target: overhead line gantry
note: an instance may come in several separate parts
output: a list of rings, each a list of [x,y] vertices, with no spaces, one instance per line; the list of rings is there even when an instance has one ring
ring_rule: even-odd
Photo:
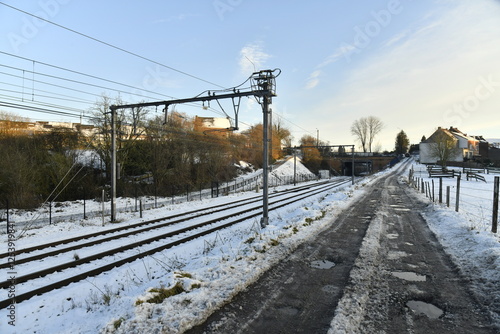
[[[118,105],[110,105],[112,124],[112,139],[111,148],[112,152],[111,191],[111,221],[115,221],[116,177],[116,111],[120,109],[126,109],[142,107],[153,107],[164,106],[165,118],[166,124],[168,107],[171,105],[198,102],[208,102],[214,100],[232,99],[235,116],[235,124],[227,130],[238,130],[238,116],[241,97],[247,97],[254,96],[262,106],[263,114],[263,214],[261,220],[261,227],[268,226],[268,184],[269,162],[269,130],[270,112],[269,105],[272,104],[272,97],[276,96],[276,87],[275,78],[281,74],[281,69],[275,69],[273,70],[262,70],[254,73],[243,83],[239,86],[221,91],[219,90],[207,91],[205,95],[200,95],[195,97],[189,98],[130,104]],[[249,81],[251,87],[239,88]],[[238,98],[238,102],[234,101]]]

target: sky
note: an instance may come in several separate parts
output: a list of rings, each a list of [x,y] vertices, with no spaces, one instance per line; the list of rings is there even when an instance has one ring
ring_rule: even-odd
[[[104,94],[127,103],[158,101],[193,97],[205,91],[239,86],[255,71],[280,68],[281,73],[276,79],[276,96],[272,101],[273,120],[290,129],[296,144],[303,135],[310,135],[332,145],[354,144],[355,139],[349,130],[353,122],[363,117],[377,116],[385,126],[373,143],[376,149],[393,151],[397,133],[404,130],[412,143],[418,143],[424,134],[428,138],[437,127],[457,127],[466,134],[500,139],[500,0],[444,0],[274,1],[255,0],[163,1],[88,1],[60,0],[18,1],[0,0],[0,110],[16,113],[34,120],[66,121],[79,122]],[[207,111],[199,105],[176,105],[175,110],[194,116],[223,117],[225,113],[234,118],[233,106],[225,100],[221,109],[214,101]],[[244,98],[240,106],[239,125],[242,129],[262,122],[262,107],[252,98]],[[28,111],[25,106],[35,106],[47,109],[68,112],[69,116]],[[28,14],[45,18],[55,24],[42,21]],[[4,105],[13,103],[19,105],[14,109]],[[150,114],[162,113],[153,109]]]

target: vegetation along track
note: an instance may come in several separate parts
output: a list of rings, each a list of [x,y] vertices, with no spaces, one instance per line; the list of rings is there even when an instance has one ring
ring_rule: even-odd
[[[140,247],[161,240],[169,239],[171,240],[160,245],[89,270],[83,270],[78,275],[58,280],[54,278],[52,283],[21,294],[16,295],[16,304],[30,298],[104,272],[136,260],[170,248],[238,223],[258,216],[262,214],[262,206],[253,204],[261,201],[262,196],[255,196],[251,198],[183,213],[140,223],[99,232],[19,250],[16,252],[16,256],[38,251],[42,253],[34,255],[29,255],[21,259],[16,259],[15,264],[29,264],[22,267],[36,267],[35,262],[48,257],[70,252],[83,248],[116,241],[120,239],[125,240],[122,245],[109,248],[105,251],[80,258],[75,256],[71,261],[16,277],[16,284],[20,284],[75,267],[132,249]],[[339,179],[332,182],[323,182],[289,189],[281,192],[273,193],[269,198],[278,198],[270,203],[270,211],[306,198],[335,188],[350,182],[350,180]],[[132,242],[126,238],[130,236],[139,237],[138,233],[145,234],[151,231],[173,226],[184,223],[183,227],[142,238],[138,241]],[[223,215],[197,223],[196,218],[204,217],[216,213],[233,210],[229,214]],[[0,309],[7,307],[12,303],[11,299],[0,301]],[[1,289],[8,289],[12,282],[3,280],[0,284]],[[0,263],[1,268],[8,268],[9,262]],[[61,245],[67,245],[58,249],[48,250]],[[8,254],[0,254],[0,258],[7,258]],[[98,238],[105,234],[113,234],[110,236]],[[240,208],[236,211],[231,209]]]

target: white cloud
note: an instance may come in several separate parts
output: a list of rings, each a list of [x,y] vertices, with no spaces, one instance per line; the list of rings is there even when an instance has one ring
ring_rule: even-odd
[[[333,133],[338,138],[351,138],[347,127],[357,118],[370,115],[379,116],[387,125],[380,139],[384,149],[392,149],[394,139],[397,132],[401,129],[405,130],[413,142],[418,142],[422,135],[429,135],[436,126],[458,126],[465,132],[493,137],[500,133],[498,129],[492,129],[489,125],[498,118],[498,105],[500,105],[500,69],[497,64],[500,50],[500,5],[486,1],[472,2],[461,1],[442,8],[440,12],[433,11],[432,15],[422,18],[421,21],[398,34],[394,34],[393,38],[380,44],[381,48],[366,51],[365,61],[355,63],[348,77],[342,84],[342,89],[334,91],[331,97],[322,101],[315,109],[316,116],[326,119],[332,114],[332,110],[336,111],[336,122],[325,122],[323,131]],[[488,91],[481,87],[480,78],[490,78],[493,83],[487,99],[476,99],[478,103],[474,104],[474,96],[479,88],[482,97]],[[338,59],[338,53],[334,53],[322,64],[327,64]],[[312,73],[308,80],[311,87],[317,85]],[[462,112],[456,106],[464,105]]]
[[[263,43],[258,41],[245,45],[240,51],[240,58],[239,62],[240,68],[241,73],[248,76],[252,73],[264,69],[265,62],[272,56],[264,52]]]
[[[315,87],[319,84],[319,76],[321,75],[321,71],[319,70],[315,70],[317,71],[312,72],[308,79],[308,81],[305,88],[307,89],[311,89]]]
[[[322,63],[318,65],[318,69],[326,66],[332,63],[336,62],[346,55],[350,54],[356,48],[354,47],[356,46],[343,43],[343,44],[338,47],[333,54],[329,55]]]

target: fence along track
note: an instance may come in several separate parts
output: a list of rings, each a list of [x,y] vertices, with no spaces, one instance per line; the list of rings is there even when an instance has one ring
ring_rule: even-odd
[[[159,208],[170,204],[176,204],[185,203],[190,198],[198,197],[203,198],[212,198],[212,189],[207,188],[200,191],[192,190],[187,193],[168,198],[158,199],[153,202],[143,202],[142,207],[145,209]],[[83,213],[60,215],[54,215],[50,218],[46,216],[50,214],[46,212],[41,214],[35,220],[17,221],[15,226],[21,226],[24,228],[27,226],[33,226],[36,220],[36,227],[45,224],[62,222],[81,219]],[[235,183],[228,182],[221,183],[217,192],[223,194],[240,191],[237,189],[245,189],[245,187],[259,184],[262,174],[259,174],[255,176]],[[111,210],[109,208],[104,210],[90,211],[85,213],[87,218],[95,218],[110,215]],[[313,181],[316,179],[302,174],[297,174],[297,182],[304,182]],[[117,208],[117,212],[121,212],[138,211],[136,210],[131,210],[132,206],[125,205]],[[281,184],[272,185],[269,187],[276,186],[284,186],[293,184],[293,175],[288,180]],[[5,228],[6,224],[0,221],[0,234],[5,234]],[[144,198],[149,196],[140,196]]]
[[[122,259],[79,274],[15,296],[15,300],[17,304],[34,296],[39,295],[98,274],[108,271],[116,267],[173,247],[189,241],[206,235],[260,215],[262,206],[252,208],[184,228],[151,238],[96,254],[67,263],[56,266],[33,273],[16,277],[16,284],[27,282],[31,280],[46,276],[53,273],[78,266],[107,256],[112,255],[149,243],[174,236],[214,224],[221,221],[245,214],[245,216],[208,228],[206,230],[188,235],[179,239]],[[328,184],[318,187],[312,191],[307,189],[290,197],[272,202],[270,210],[274,210],[283,207],[292,203],[329,190],[352,181],[348,180],[332,184]],[[0,301],[0,309],[5,308],[12,303],[12,299]],[[9,287],[12,283],[11,281],[0,282],[0,287],[4,289]],[[299,189],[293,189],[293,192],[299,192]]]
[[[234,201],[205,208],[188,211],[134,224],[101,231],[75,237],[38,245],[22,249],[18,249],[15,253],[16,257],[22,254],[70,243],[114,233],[129,230],[133,230],[121,234],[68,247],[65,251],[78,249],[94,245],[121,237],[125,237],[139,232],[143,232],[171,225],[208,214],[219,212],[226,210],[232,209],[239,206],[261,201],[261,196],[254,196],[249,198]],[[320,186],[327,182],[321,182],[311,185],[305,185],[291,189],[287,189],[283,191],[271,194],[271,198],[289,193]],[[49,256],[49,252],[35,256],[29,257],[29,259],[34,260]],[[27,262],[26,259],[16,259],[16,264],[21,264]],[[10,253],[0,253],[0,259],[8,257]],[[10,265],[7,263],[2,263],[0,268],[5,268]],[[64,251],[54,250],[51,255],[57,254]],[[173,219],[178,219],[169,223],[164,221]],[[155,224],[157,225],[146,227],[144,226]]]

